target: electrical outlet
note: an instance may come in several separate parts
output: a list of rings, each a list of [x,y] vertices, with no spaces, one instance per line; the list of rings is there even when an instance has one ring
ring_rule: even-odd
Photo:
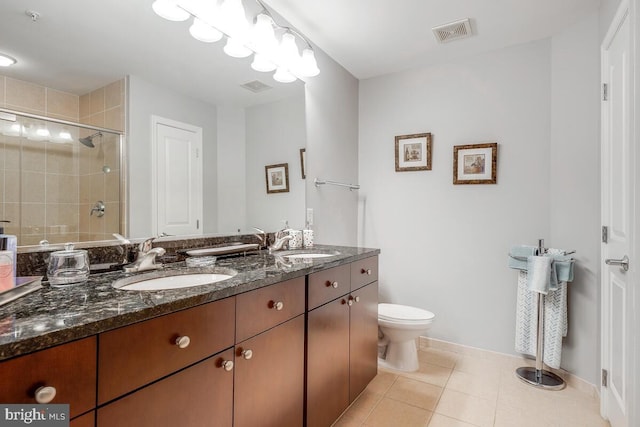
[[[306,218],[307,226],[312,226],[313,224],[313,209],[311,208],[307,208],[306,211]]]

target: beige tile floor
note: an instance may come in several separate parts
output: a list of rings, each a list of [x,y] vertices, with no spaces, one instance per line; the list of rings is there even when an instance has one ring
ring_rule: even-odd
[[[522,383],[514,374],[515,367],[522,366],[522,360],[508,357],[501,358],[488,358],[481,355],[467,354],[433,348],[422,348],[419,352],[420,368],[417,372],[407,373],[393,371],[380,368],[377,376],[360,396],[333,426],[338,427],[491,427],[606,427],[610,424],[599,416],[599,400],[590,393],[571,385],[560,391],[542,390]]]

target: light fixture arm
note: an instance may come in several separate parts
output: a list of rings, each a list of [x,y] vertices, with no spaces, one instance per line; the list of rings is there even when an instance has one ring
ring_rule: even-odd
[[[257,4],[259,4],[262,9],[258,14],[264,14],[268,16],[272,19],[273,24],[278,30],[282,30],[286,32],[290,32],[304,41],[309,49],[314,50],[309,40],[303,35],[295,29],[291,27],[279,25],[275,20],[273,16],[264,3],[260,0],[255,0]]]

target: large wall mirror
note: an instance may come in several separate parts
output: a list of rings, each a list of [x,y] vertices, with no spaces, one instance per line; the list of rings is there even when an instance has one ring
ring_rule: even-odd
[[[223,54],[223,43],[202,43],[189,36],[190,22],[169,22],[157,16],[151,9],[152,0],[107,2],[100,0],[67,0],[58,3],[47,0],[5,0],[0,3],[0,52],[16,58],[16,65],[0,69],[0,108],[27,113],[26,122],[32,131],[50,126],[50,132],[70,131],[70,140],[37,140],[26,134],[10,134],[11,123],[0,118],[0,176],[3,182],[0,198],[0,218],[13,221],[5,230],[19,236],[19,245],[37,245],[42,239],[51,242],[107,240],[116,232],[132,238],[156,236],[164,232],[158,222],[158,165],[152,154],[157,135],[152,122],[153,116],[202,129],[202,167],[201,213],[196,234],[223,235],[251,232],[253,226],[274,231],[286,222],[295,227],[303,227],[305,198],[300,150],[306,148],[304,82],[278,83],[270,74],[251,70],[251,58],[235,59]],[[267,193],[265,166],[287,163],[288,167],[289,192]],[[251,18],[260,11],[260,7],[245,1],[246,15]],[[86,127],[75,127],[66,123],[79,122]],[[93,148],[82,142],[92,137]],[[57,120],[52,122],[38,116]]]

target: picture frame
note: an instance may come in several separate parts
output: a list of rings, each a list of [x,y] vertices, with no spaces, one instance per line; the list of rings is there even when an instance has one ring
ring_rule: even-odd
[[[432,140],[431,133],[421,133],[419,134],[401,135],[395,137],[395,168],[396,172],[432,170]]]
[[[288,163],[283,163],[281,164],[267,165],[265,167],[266,189],[268,194],[289,192]]]
[[[483,144],[462,145],[453,147],[453,185],[468,184],[497,184],[497,155],[498,143],[481,143]]]
[[[301,147],[300,152],[301,171],[301,175],[302,179],[306,179],[306,149]]]

